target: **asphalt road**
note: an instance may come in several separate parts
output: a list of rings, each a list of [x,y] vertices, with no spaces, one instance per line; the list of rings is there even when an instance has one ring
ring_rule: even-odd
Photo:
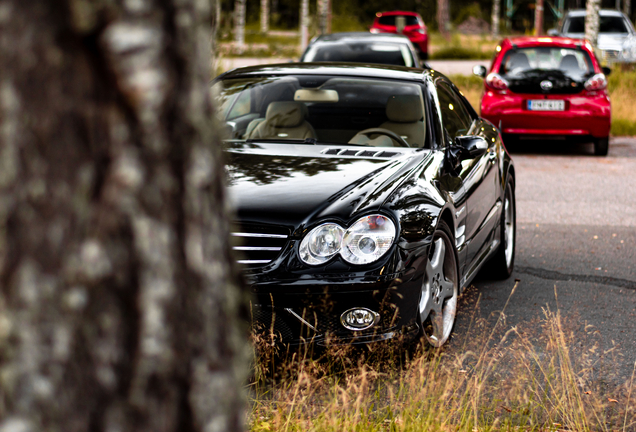
[[[464,296],[453,340],[458,341],[472,336],[467,333],[474,312],[492,325],[505,307],[505,329],[516,325],[538,332],[544,307],[549,306],[552,311],[559,310],[569,329],[575,332],[575,340],[587,341],[592,333],[605,351],[618,345],[619,358],[612,360],[621,379],[630,375],[636,359],[636,138],[615,138],[610,141],[609,157],[594,157],[592,144],[572,145],[561,142],[523,142],[511,150],[517,173],[517,237],[515,271],[507,281],[492,281],[484,271]],[[516,291],[510,295],[516,279],[520,280]]]

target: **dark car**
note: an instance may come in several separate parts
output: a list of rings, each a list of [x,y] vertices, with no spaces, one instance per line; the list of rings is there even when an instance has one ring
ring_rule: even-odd
[[[350,62],[370,64],[385,64],[419,68],[422,64],[414,47],[407,37],[393,34],[377,35],[361,32],[346,32],[320,36],[313,39],[301,57],[300,62]]]
[[[515,37],[505,39],[499,43],[488,73],[484,66],[475,66],[475,73],[484,79],[484,91],[481,102],[481,115],[499,126],[508,144],[519,138],[565,138],[587,142],[594,141],[595,155],[604,156],[608,154],[611,119],[611,108],[606,76],[611,71],[606,67],[601,67],[594,54],[592,46],[587,41],[561,37]]]
[[[237,241],[235,248],[254,293],[252,312],[254,326],[274,334],[279,341],[291,344],[332,340],[342,343],[362,343],[422,335],[432,346],[440,346],[448,339],[454,323],[459,294],[487,263],[490,277],[508,277],[513,270],[515,243],[515,176],[513,164],[494,125],[479,117],[451,81],[435,71],[386,66],[365,67],[348,64],[297,63],[236,69],[221,76],[212,85],[231,137],[225,142],[229,191],[237,216],[232,235]]]
[[[420,57],[424,60],[428,60],[428,37],[427,28],[422,18],[418,13],[406,11],[389,11],[385,12],[378,12],[370,29],[370,33],[401,33],[408,37],[409,39],[419,51]]]

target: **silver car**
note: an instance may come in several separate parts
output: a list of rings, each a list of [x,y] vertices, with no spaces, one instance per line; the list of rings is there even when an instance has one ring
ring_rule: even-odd
[[[632,24],[625,14],[617,10],[604,10],[600,10],[600,25],[598,41],[598,50],[597,54],[602,62],[610,63],[621,62],[636,62],[636,32]],[[585,10],[569,10],[563,19],[559,30],[553,29],[548,32],[549,35],[557,36],[557,35],[574,38],[585,38]]]

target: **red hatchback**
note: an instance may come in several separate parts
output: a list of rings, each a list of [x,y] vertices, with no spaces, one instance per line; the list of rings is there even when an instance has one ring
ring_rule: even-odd
[[[401,33],[408,37],[417,49],[422,60],[428,59],[428,40],[427,29],[422,18],[418,13],[403,11],[390,11],[386,12],[377,13],[373,24],[370,28],[370,33]],[[399,32],[398,26],[405,26]]]
[[[502,133],[511,141],[523,136],[533,138],[563,137],[593,140],[596,156],[608,154],[611,110],[606,77],[610,72],[609,68],[601,67],[593,52],[592,46],[585,40],[560,37],[518,37],[503,40],[498,46],[489,71],[483,66],[475,66],[474,73],[485,79],[485,88],[481,103],[481,116],[498,125]]]

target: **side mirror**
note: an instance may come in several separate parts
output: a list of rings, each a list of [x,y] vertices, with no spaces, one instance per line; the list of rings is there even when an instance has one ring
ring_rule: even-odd
[[[547,31],[547,35],[555,37],[560,35],[560,33],[556,28],[552,28]]]
[[[489,146],[487,141],[483,137],[475,136],[459,136],[454,139],[456,145],[463,148],[462,154],[460,156],[460,160],[472,159],[478,157],[482,155],[488,150]]]
[[[609,76],[611,72],[611,68],[610,68],[606,66],[602,67],[602,70],[605,75],[605,76]]]
[[[484,78],[486,77],[487,71],[486,67],[482,65],[475,65],[472,70],[474,75],[479,77],[483,79]]]
[[[485,154],[489,147],[488,143],[483,137],[473,136],[460,136],[455,138],[454,145],[448,146],[446,147],[445,156],[445,168],[453,175],[458,175],[461,170],[461,161],[475,158]]]

